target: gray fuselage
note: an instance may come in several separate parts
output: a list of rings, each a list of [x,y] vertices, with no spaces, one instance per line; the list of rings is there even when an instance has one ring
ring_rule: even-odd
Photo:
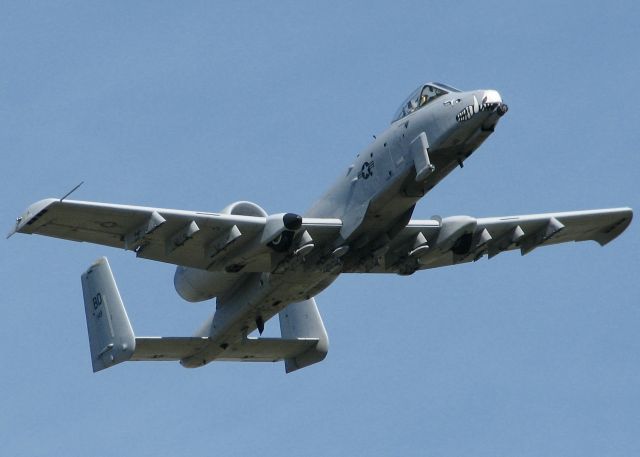
[[[217,298],[217,311],[196,334],[210,337],[214,343],[206,353],[182,362],[188,366],[195,366],[212,359],[232,341],[251,332],[289,304],[315,296],[327,287],[343,272],[367,270],[368,265],[374,266],[389,243],[407,224],[417,201],[475,151],[492,132],[499,119],[508,110],[495,90],[458,91],[443,85],[433,83],[420,86],[399,109],[391,125],[358,155],[353,162],[323,196],[310,208],[304,217],[341,219],[342,223],[340,234],[333,243],[314,250],[302,259],[295,257],[282,257],[277,268],[268,273],[244,273],[234,286]]]

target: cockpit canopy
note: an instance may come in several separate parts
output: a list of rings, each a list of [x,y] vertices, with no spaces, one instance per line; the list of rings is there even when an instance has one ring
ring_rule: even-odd
[[[433,82],[421,85],[409,95],[396,112],[393,118],[392,123],[412,113],[417,110],[422,108],[437,98],[451,92],[461,92],[459,90],[444,84]]]

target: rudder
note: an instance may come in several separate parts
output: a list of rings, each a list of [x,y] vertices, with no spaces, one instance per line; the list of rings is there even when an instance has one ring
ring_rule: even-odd
[[[313,297],[305,301],[290,304],[283,310],[279,314],[279,319],[282,338],[286,339],[313,338],[318,340],[316,345],[303,353],[291,358],[285,358],[285,371],[288,373],[308,366],[324,360],[328,352],[329,344],[328,336],[323,323],[316,304]]]
[[[93,371],[96,372],[130,359],[135,350],[135,337],[109,264],[105,256],[95,262],[81,277],[87,326],[90,348]]]

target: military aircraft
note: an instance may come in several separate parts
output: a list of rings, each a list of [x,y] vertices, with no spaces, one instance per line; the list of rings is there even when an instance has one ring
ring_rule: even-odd
[[[329,190],[303,216],[291,213],[269,214],[254,202],[238,201],[217,212],[179,210],[122,205],[49,198],[32,204],[17,221],[12,233],[36,234],[83,242],[89,242],[134,251],[137,257],[175,264],[174,289],[187,301],[196,302],[216,298],[216,310],[192,337],[135,337],[107,260],[101,258],[81,276],[93,368],[95,372],[127,360],[179,360],[184,367],[199,367],[215,360],[246,361],[284,361],[287,373],[324,360],[328,350],[328,338],[314,299],[342,273],[393,273],[408,276],[420,270],[474,261],[518,248],[524,256],[537,247],[572,241],[593,240],[604,246],[625,230],[632,220],[632,209],[621,208],[502,217],[477,218],[465,216],[413,220],[412,215],[416,202],[469,157],[489,137],[508,108],[496,90],[461,91],[440,83],[421,84],[399,107],[389,127],[355,158]],[[250,337],[256,328],[261,336],[266,321],[279,313],[281,338]]]

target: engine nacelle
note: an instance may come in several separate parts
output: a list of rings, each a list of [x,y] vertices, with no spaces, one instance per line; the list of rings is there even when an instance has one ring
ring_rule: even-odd
[[[224,214],[228,214],[259,217],[266,217],[265,227],[260,240],[261,243],[267,245],[277,252],[286,252],[291,246],[296,231],[300,228],[302,221],[302,217],[292,213],[268,215],[265,210],[255,203],[247,201],[240,201],[231,204],[221,211]]]
[[[268,246],[276,252],[285,252],[290,249],[296,232],[300,229],[302,222],[302,217],[292,213],[287,213],[268,215],[265,210],[255,203],[246,201],[239,201],[229,205],[220,212],[224,214],[258,217],[266,218],[263,230],[260,236],[246,244],[238,251],[232,252],[238,258],[249,257],[263,246]],[[209,271],[180,266],[176,270],[174,277],[174,286],[179,295],[184,299],[191,302],[197,302],[221,296],[233,286],[242,276],[233,272],[232,265],[225,265],[227,271]]]
[[[223,214],[237,215],[259,217],[267,217],[268,215],[264,209],[255,203],[248,201],[239,201],[231,204],[224,208],[221,212]]]
[[[238,273],[214,272],[187,267],[179,266],[176,270],[174,277],[174,286],[178,294],[185,300],[191,302],[197,302],[207,300],[222,295],[232,287],[241,277]]]
[[[207,300],[222,295],[232,287],[241,276],[235,273],[231,273],[220,271],[212,272],[193,268],[178,266],[174,276],[174,285],[177,292],[184,300],[191,302],[197,302]],[[258,205],[252,202],[246,201],[239,201],[231,204],[224,208],[220,213],[225,214],[260,217],[268,217],[266,211]]]

